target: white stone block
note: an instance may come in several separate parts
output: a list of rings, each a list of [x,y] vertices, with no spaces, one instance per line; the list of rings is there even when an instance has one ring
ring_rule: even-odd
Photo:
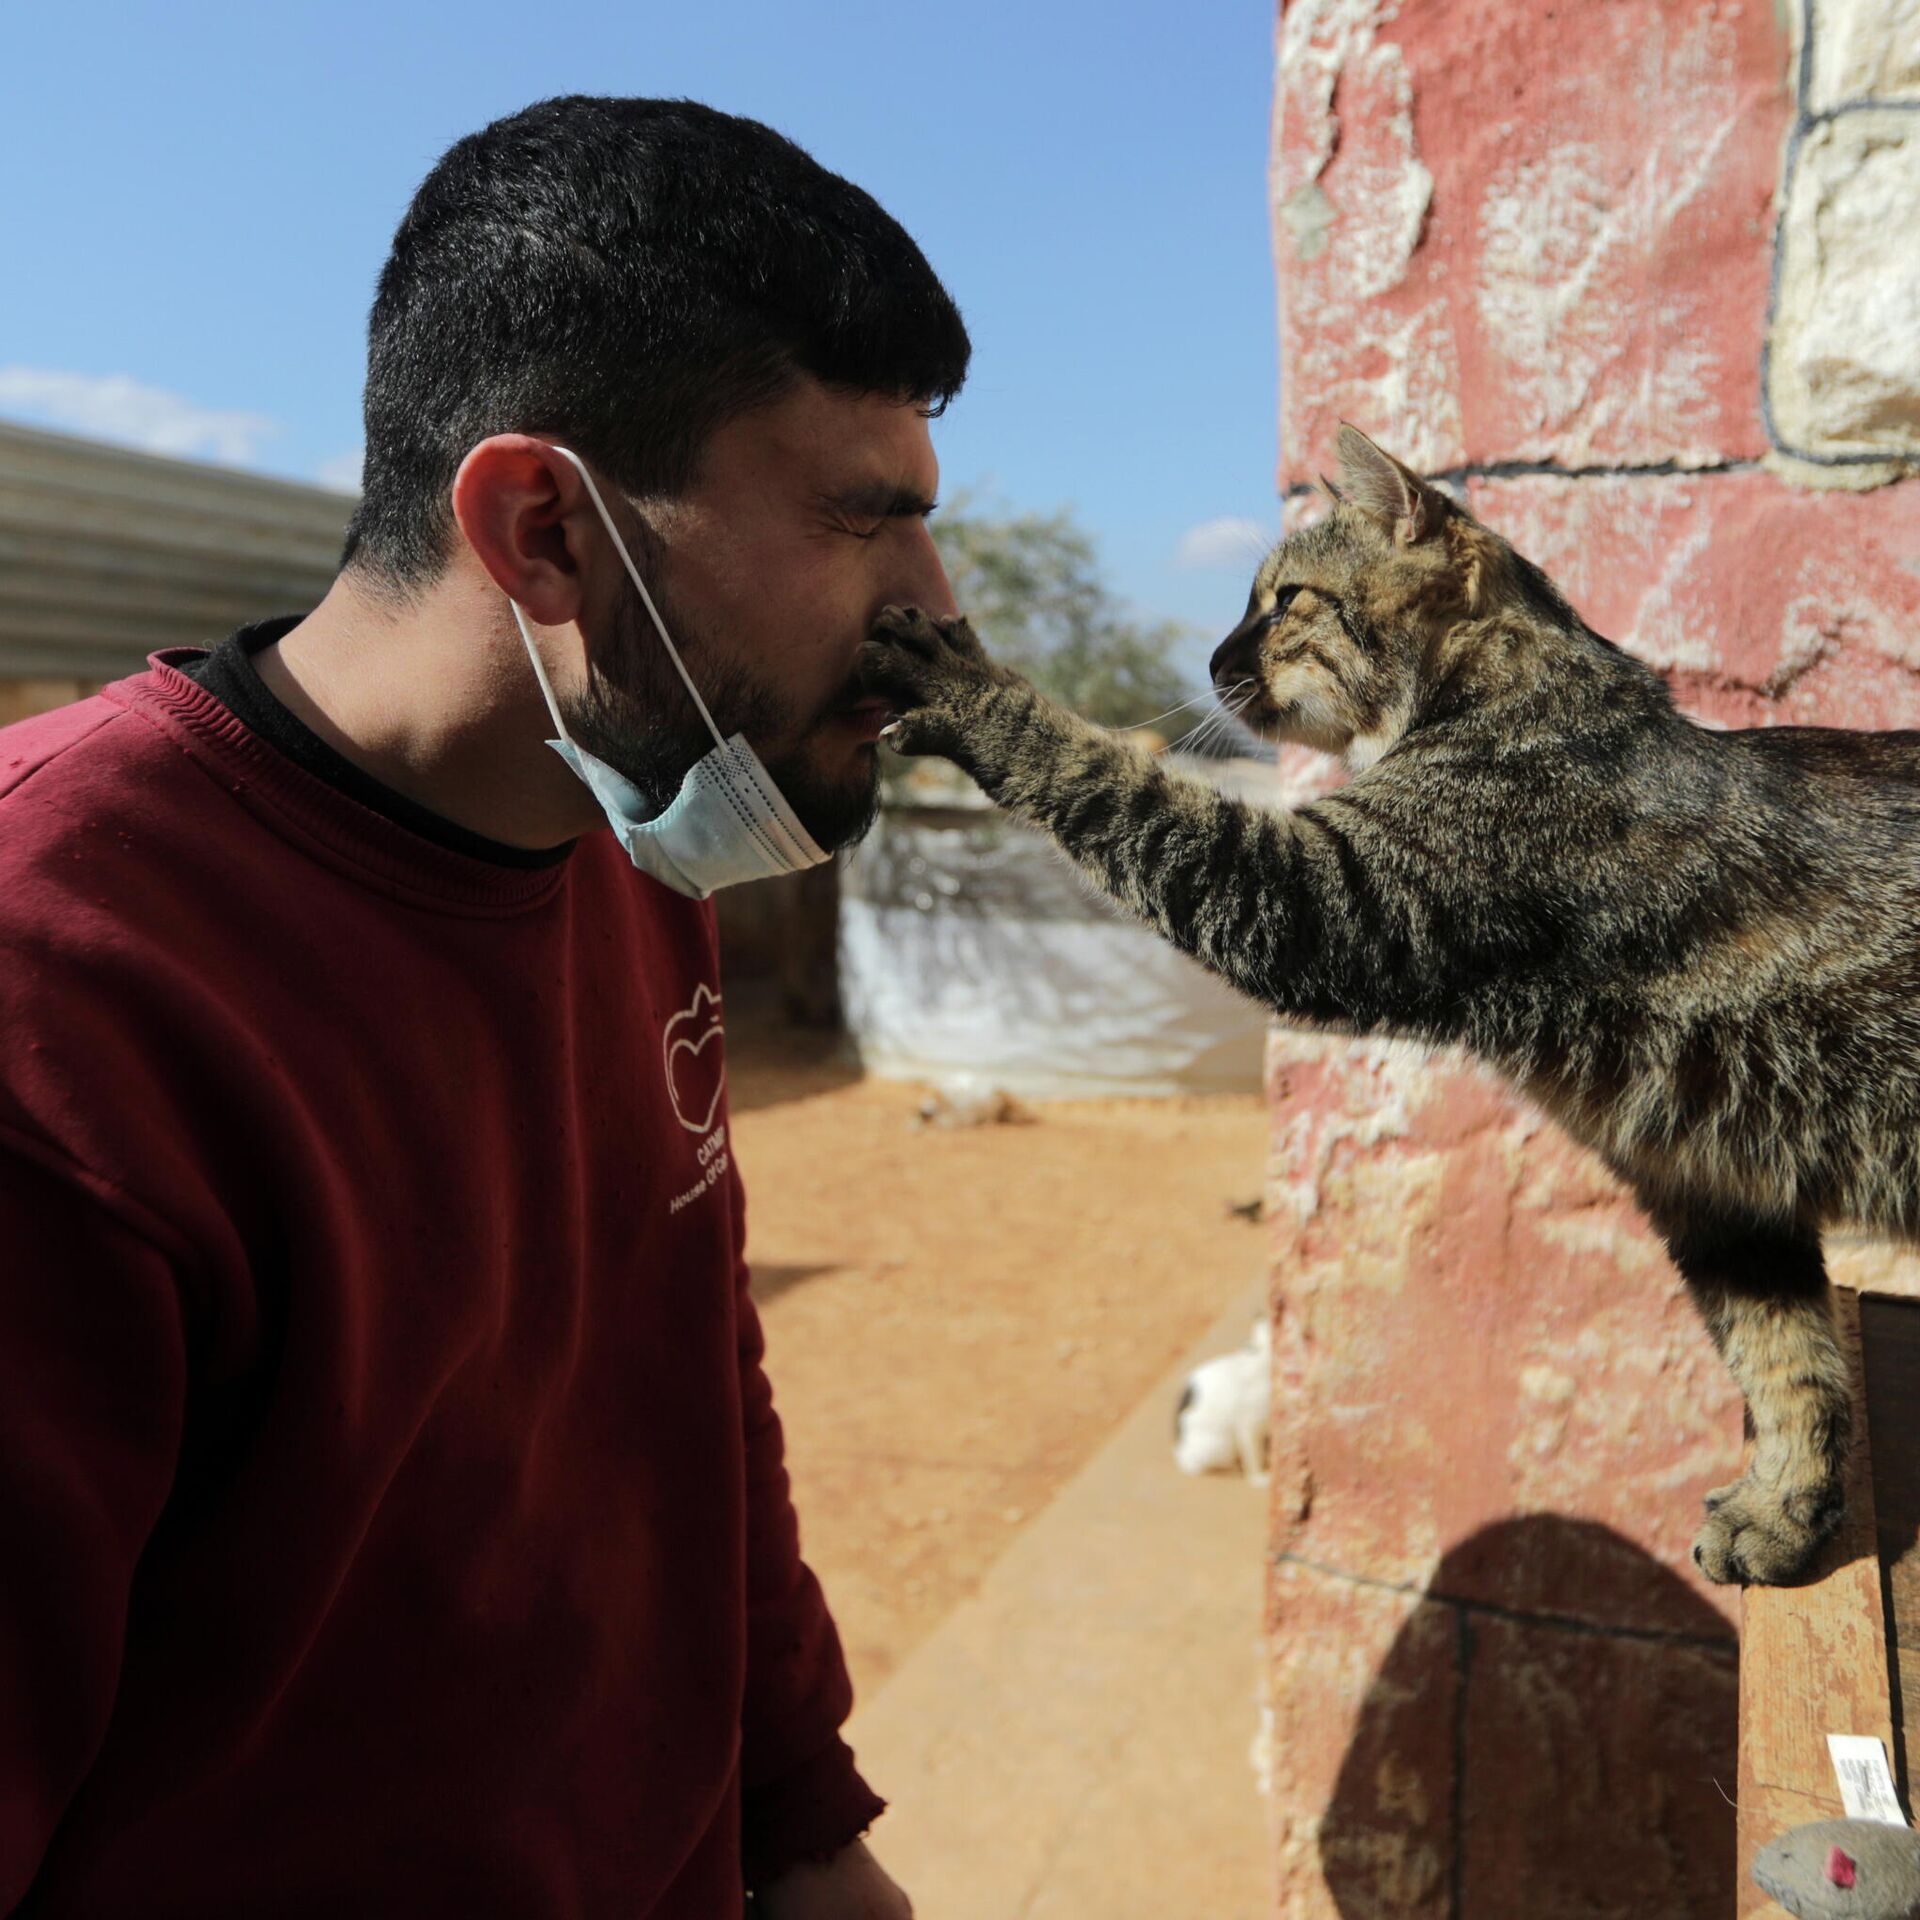
[[[1781,232],[1780,282],[1772,336],[1770,387],[1777,430],[1790,450],[1815,454],[1920,458],[1920,113],[1866,108],[1815,126],[1805,136],[1793,174]]]
[[[1811,68],[1808,106],[1817,113],[1857,101],[1920,100],[1920,0],[1814,0]]]

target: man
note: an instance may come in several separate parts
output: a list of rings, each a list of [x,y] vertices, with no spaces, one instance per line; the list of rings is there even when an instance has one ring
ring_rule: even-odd
[[[457,144],[423,184],[398,232],[371,317],[365,486],[338,582],[309,616],[248,627],[211,653],[171,652],[96,698],[0,732],[0,1905],[41,1916],[610,1916],[713,1920],[743,1906],[781,1920],[896,1920],[909,1906],[860,1841],[880,1807],[838,1736],[851,1699],[835,1632],[799,1548],[745,1271],[742,1198],[728,1143],[711,886],[814,862],[871,820],[880,711],[855,684],[856,653],[885,603],[952,604],[925,522],[937,478],[926,421],[961,385],[970,349],[960,317],[913,242],[872,200],[763,127],[678,101],[547,101]]]

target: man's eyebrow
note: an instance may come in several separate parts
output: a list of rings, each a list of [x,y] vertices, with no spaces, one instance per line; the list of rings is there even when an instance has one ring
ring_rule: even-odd
[[[853,517],[883,519],[928,516],[935,510],[936,502],[932,497],[910,486],[884,482],[867,482],[831,491],[822,496],[822,503],[829,508]]]

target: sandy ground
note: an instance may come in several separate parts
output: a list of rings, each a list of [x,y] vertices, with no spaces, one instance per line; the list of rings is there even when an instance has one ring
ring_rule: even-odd
[[[807,1557],[822,1579],[846,1645],[856,1688],[868,1696],[963,1598],[1177,1359],[1264,1270],[1266,1229],[1230,1211],[1261,1192],[1267,1121],[1258,1095],[1037,1105],[1033,1123],[917,1129],[919,1089],[860,1078],[828,1047],[729,1011],[734,1138],[749,1193],[749,1244]]]

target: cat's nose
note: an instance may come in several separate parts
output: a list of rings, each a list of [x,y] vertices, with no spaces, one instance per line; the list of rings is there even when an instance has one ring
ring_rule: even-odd
[[[1253,634],[1246,626],[1234,629],[1215,651],[1209,663],[1209,674],[1214,685],[1219,688],[1231,681],[1252,677],[1257,662]]]

